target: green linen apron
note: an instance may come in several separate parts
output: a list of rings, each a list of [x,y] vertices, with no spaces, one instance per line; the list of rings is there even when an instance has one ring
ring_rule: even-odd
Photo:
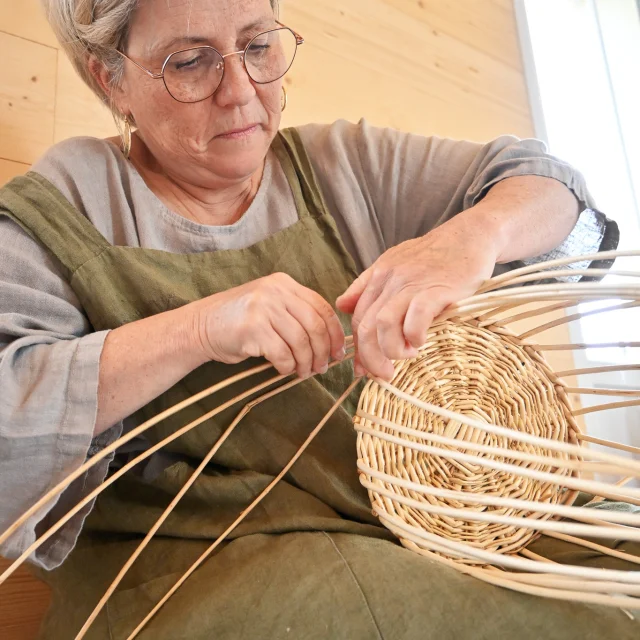
[[[354,430],[351,421],[357,399],[356,392],[331,419],[282,482],[187,581],[138,637],[145,639],[219,639],[324,638],[365,639],[576,638],[639,638],[640,627],[620,611],[538,599],[487,585],[402,549],[372,515],[368,498],[357,478]],[[111,329],[188,303],[275,272],[284,272],[333,303],[356,277],[355,267],[325,206],[297,131],[288,129],[277,136],[272,146],[290,184],[299,220],[291,226],[246,249],[182,255],[147,249],[114,246],[44,178],[33,173],[13,181],[0,194],[0,212],[11,217],[58,258],[95,331]],[[159,599],[284,466],[353,378],[350,364],[345,363],[256,407],[240,424],[135,563],[86,638],[125,639]],[[53,603],[41,634],[47,640],[72,639],[122,565],[241,408],[242,402],[166,446],[174,462],[153,478],[131,471],[100,495],[85,524],[77,546],[59,569],[39,574],[53,587]],[[213,362],[203,365],[134,416],[137,424],[212,384],[262,362],[256,359],[232,366]],[[275,374],[273,370],[237,384],[190,407],[145,433],[153,444],[228,399]],[[554,541],[560,552],[576,554],[576,561],[623,568],[627,563]]]

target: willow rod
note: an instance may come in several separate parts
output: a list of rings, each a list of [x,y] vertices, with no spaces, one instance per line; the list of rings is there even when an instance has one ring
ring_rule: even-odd
[[[479,466],[525,477],[559,486],[563,486],[575,490],[588,492],[610,498],[618,499],[622,498],[628,502],[640,506],[640,489],[627,489],[626,492],[617,490],[609,484],[590,480],[585,480],[572,477],[538,471],[524,467],[520,467],[476,456],[465,454],[458,451],[446,451],[440,448],[414,442],[408,443],[403,439],[370,429],[358,428],[358,431],[371,435],[403,447],[460,462],[467,462]]]
[[[580,457],[591,457],[595,459],[622,465],[630,469],[640,470],[640,463],[623,458],[614,454],[610,454],[585,448],[578,445],[550,440],[522,432],[477,420],[461,414],[424,402],[413,397],[387,382],[376,377],[371,378],[380,386],[398,397],[421,409],[447,419],[456,421],[489,433],[570,454]],[[425,436],[424,432],[418,432],[421,438]],[[404,429],[403,425],[397,425]],[[359,410],[358,414],[364,413]]]
[[[188,578],[217,547],[244,519],[262,500],[269,493],[291,468],[324,426],[329,419],[350,394],[359,382],[361,378],[356,378],[350,385],[308,437],[300,448],[280,473],[242,513],[212,545],[201,555],[152,610],[126,640],[133,640],[160,609]]]
[[[617,523],[640,527],[640,513],[623,512],[619,511],[596,512],[592,509],[526,500],[448,490],[420,484],[379,471],[368,466],[363,461],[358,461],[358,469],[363,473],[386,483],[408,489],[417,493],[474,504],[504,508],[513,508],[576,519],[583,518],[588,521],[597,524],[603,521],[594,517],[596,514],[607,523]],[[376,491],[379,485],[372,483],[375,488],[367,487]]]
[[[620,539],[620,529],[613,527],[598,527],[591,525],[569,523],[552,520],[533,519],[526,517],[498,515],[491,512],[476,511],[455,507],[446,507],[434,505],[428,502],[423,502],[398,494],[387,489],[367,482],[364,486],[370,490],[404,505],[426,513],[447,516],[457,520],[484,522],[496,524],[504,524],[542,532],[554,532],[575,535],[580,535],[611,539]],[[628,540],[640,542],[640,530],[631,529]]]
[[[356,415],[366,420],[388,428],[396,432],[418,439],[436,443],[456,449],[461,449],[494,455],[498,457],[527,462],[532,462],[553,467],[582,471],[605,472],[619,474],[620,468],[609,462],[598,461],[598,462],[586,463],[580,459],[569,459],[532,454],[522,451],[492,446],[465,440],[459,440],[430,432],[419,431],[382,418],[376,418],[360,410]],[[363,433],[398,444],[395,440],[388,440],[382,436],[382,432],[360,425],[356,425],[356,430]],[[620,457],[615,464],[623,464],[635,470],[640,477],[640,464]],[[585,448],[580,448],[581,452],[586,452],[585,457],[589,457],[593,452]],[[413,441],[403,446],[413,448]]]
[[[135,561],[147,546],[158,530],[172,512],[189,489],[199,477],[213,457],[246,415],[256,406],[274,396],[300,384],[304,380],[298,378],[286,384],[279,388],[266,393],[259,398],[247,404],[229,426],[207,454],[199,465],[150,530],[120,571],[96,606],[78,634],[75,640],[82,640],[102,609]]]
[[[115,451],[119,447],[141,434],[148,429],[185,408],[214,393],[248,377],[261,373],[271,368],[271,364],[264,364],[222,381],[179,403],[148,420],[120,438],[104,449],[96,454],[54,487],[41,499],[30,508],[21,516],[4,532],[0,536],[0,544],[4,543],[21,526],[42,507],[71,484],[75,480],[100,461]]]

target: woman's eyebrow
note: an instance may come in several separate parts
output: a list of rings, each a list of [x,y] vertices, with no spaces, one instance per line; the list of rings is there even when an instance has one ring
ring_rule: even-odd
[[[192,45],[208,44],[212,40],[206,36],[194,35],[186,36],[175,37],[165,42],[160,41],[151,45],[149,52],[150,56],[158,53],[175,51],[177,47]],[[264,17],[249,24],[243,27],[238,33],[241,36],[261,28],[272,28],[277,26],[273,17]]]

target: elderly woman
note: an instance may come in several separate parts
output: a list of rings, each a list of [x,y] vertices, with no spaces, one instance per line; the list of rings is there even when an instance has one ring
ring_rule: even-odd
[[[618,229],[594,208],[580,175],[534,141],[505,136],[486,144],[430,138],[344,122],[278,131],[286,99],[282,81],[303,38],[277,21],[275,0],[45,0],[48,19],[84,81],[109,104],[122,124],[122,139],[76,138],[56,145],[24,176],[0,191],[0,353],[1,531],[48,489],[100,449],[149,416],[265,358],[280,372],[310,379],[254,409],[225,444],[125,578],[86,637],[124,639],[185,570],[278,473],[354,376],[350,363],[327,370],[329,361],[344,359],[345,332],[353,333],[357,344],[356,375],[392,376],[392,359],[409,358],[422,343],[431,320],[449,304],[470,294],[500,265],[615,247]],[[141,638],[348,638],[626,638],[637,637],[639,625],[618,611],[538,599],[482,584],[401,548],[373,516],[357,477],[351,400],[337,412],[287,476],[220,548],[199,568],[142,632]],[[118,480],[31,557],[53,589],[55,599],[43,631],[45,639],[72,638],[131,552],[240,409],[234,407],[207,421]],[[13,558],[125,460],[255,383],[255,379],[198,404],[160,424],[87,472],[15,534],[1,551]]]

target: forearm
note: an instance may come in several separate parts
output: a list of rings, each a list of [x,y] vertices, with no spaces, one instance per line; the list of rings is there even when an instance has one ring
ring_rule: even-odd
[[[192,337],[198,334],[194,329],[194,317],[191,304],[181,308],[125,325],[110,332],[106,338],[100,360],[98,407],[94,437],[142,407],[168,389],[207,360]]]
[[[450,223],[466,226],[471,231],[485,237],[490,236],[494,239],[497,263],[505,263],[534,257],[548,252],[560,245],[573,229],[580,213],[578,200],[568,187],[555,179],[537,176],[520,176],[506,179],[496,184],[478,204],[455,217]]]

